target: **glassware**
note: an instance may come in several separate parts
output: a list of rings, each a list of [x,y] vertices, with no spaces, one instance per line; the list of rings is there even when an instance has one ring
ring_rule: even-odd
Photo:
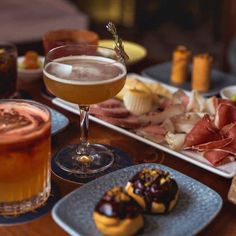
[[[89,30],[73,29],[56,29],[58,30],[54,30],[46,32],[43,36],[43,44],[45,53],[46,53],[53,48],[65,45],[66,44],[76,43],[77,44],[87,44],[98,45],[99,38],[98,34],[94,32]]]
[[[48,90],[56,96],[69,102],[78,104],[80,111],[80,144],[73,146],[68,146],[57,153],[55,161],[62,169],[71,173],[86,174],[96,173],[104,170],[110,166],[114,160],[114,155],[106,146],[99,144],[89,144],[88,139],[88,131],[89,121],[88,117],[89,105],[101,102],[113,97],[121,90],[125,83],[126,75],[126,69],[124,65],[118,61],[115,50],[107,48],[89,45],[67,45],[51,49],[45,58],[44,71],[44,81]]]
[[[51,147],[50,139],[51,135],[50,128],[50,112],[42,105],[36,102],[26,100],[14,99],[2,99],[0,102],[0,215],[15,215],[27,212],[39,207],[46,201],[50,193],[50,169]]]
[[[7,42],[0,42],[0,98],[10,98],[14,96],[16,91],[17,73],[17,50],[15,45]]]

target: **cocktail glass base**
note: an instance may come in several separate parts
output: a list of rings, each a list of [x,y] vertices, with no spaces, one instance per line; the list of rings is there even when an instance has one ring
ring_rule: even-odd
[[[86,179],[88,174],[92,174],[101,172],[107,169],[113,164],[114,160],[114,153],[109,149],[107,147],[100,144],[90,144],[86,147],[75,145],[69,145],[60,150],[55,156],[55,161],[60,168],[70,173],[84,175]]]

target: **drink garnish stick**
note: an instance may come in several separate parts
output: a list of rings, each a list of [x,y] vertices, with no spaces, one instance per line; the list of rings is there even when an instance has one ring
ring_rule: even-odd
[[[121,61],[124,65],[126,62],[129,58],[129,57],[125,51],[124,48],[122,41],[122,40],[118,35],[115,25],[111,22],[109,22],[106,26],[107,30],[111,33],[113,37],[115,42],[115,46],[114,50],[115,50],[118,56],[120,62]]]

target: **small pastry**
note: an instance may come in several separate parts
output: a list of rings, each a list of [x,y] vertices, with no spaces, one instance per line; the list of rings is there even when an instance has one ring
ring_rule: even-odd
[[[25,54],[24,59],[21,66],[24,69],[38,69],[42,67],[41,61],[39,60],[39,56],[37,52],[35,51],[27,51]]]
[[[141,115],[151,111],[152,107],[152,103],[153,99],[152,94],[147,93],[143,91],[135,89],[131,89],[127,91],[123,99],[125,107],[133,114],[136,115]]]
[[[134,175],[132,179],[128,182],[125,188],[127,192],[132,198],[136,200],[141,207],[148,213],[163,213],[168,212],[172,210],[176,204],[178,197],[179,192],[177,183],[174,179],[170,177],[169,173],[158,169],[146,169],[146,168]]]
[[[128,90],[132,89],[136,89],[142,91],[146,93],[151,94],[152,92],[145,83],[138,79],[134,76],[127,76],[125,84],[121,91],[116,95],[116,99],[117,97],[118,99],[123,100],[124,96]]]
[[[178,46],[174,51],[172,57],[172,62],[171,79],[171,83],[173,84],[180,85],[186,82],[188,77],[188,69],[191,52],[184,46]]]
[[[192,76],[192,89],[195,90],[202,92],[207,92],[209,89],[210,85],[211,73],[213,58],[208,54],[200,54],[195,56],[194,57],[193,61]]]
[[[119,235],[126,236],[133,235],[137,232],[143,227],[144,223],[143,217],[141,213],[141,209],[139,205],[128,195],[122,187],[114,187],[106,192],[96,206],[93,213],[93,218],[97,227],[99,231],[105,235]]]

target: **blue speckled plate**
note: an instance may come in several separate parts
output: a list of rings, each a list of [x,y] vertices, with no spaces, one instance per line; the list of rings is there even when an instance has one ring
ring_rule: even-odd
[[[69,122],[68,118],[59,112],[49,107],[48,107],[51,113],[51,131],[52,135],[53,135],[57,133],[66,127],[69,123]]]
[[[66,231],[71,235],[75,236],[82,235],[87,235],[91,236],[100,235],[96,228],[92,218],[92,213],[96,203],[97,203],[105,191],[114,186],[120,185],[125,185],[128,180],[138,171],[142,170],[144,167],[151,168],[159,168],[169,172],[173,178],[175,178],[179,186],[180,191],[179,200],[175,208],[170,213],[161,215],[145,215],[145,224],[144,231],[139,235],[158,236],[182,236],[193,235],[197,233],[213,220],[222,207],[222,199],[216,192],[199,182],[181,173],[162,165],[156,164],[140,164],[113,172],[97,179],[77,189],[59,201],[54,207],[52,213],[53,219]]]

